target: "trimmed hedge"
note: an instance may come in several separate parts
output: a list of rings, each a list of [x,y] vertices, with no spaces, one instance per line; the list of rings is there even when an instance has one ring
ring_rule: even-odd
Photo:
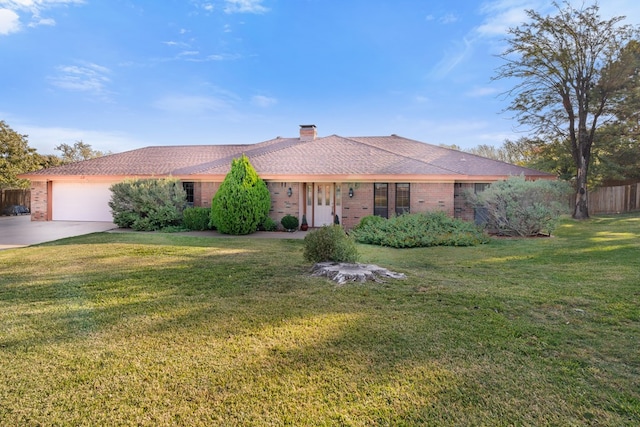
[[[473,246],[489,242],[489,236],[476,226],[474,224],[450,217],[443,212],[431,212],[427,213],[405,214],[388,219],[370,216],[362,218],[360,222],[351,232],[355,240],[360,243],[402,248],[441,246]]]
[[[357,261],[358,257],[357,248],[353,239],[347,236],[343,228],[339,225],[329,225],[309,232],[304,239],[304,245],[303,256],[305,260],[313,262],[325,262],[329,261],[336,262],[345,262],[352,263]]]
[[[297,217],[293,216],[294,215],[287,214],[281,219],[281,223],[285,230],[294,230],[298,228],[299,222]]]
[[[183,211],[183,226],[190,230],[198,231],[207,230],[211,229],[210,224],[210,215],[211,209],[202,207],[189,207]]]

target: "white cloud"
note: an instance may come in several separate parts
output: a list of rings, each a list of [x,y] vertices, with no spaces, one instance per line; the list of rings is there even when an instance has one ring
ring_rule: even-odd
[[[271,106],[277,104],[277,99],[275,98],[260,95],[252,96],[251,103],[254,105],[262,108],[266,108]]]
[[[51,26],[55,25],[55,19],[48,17],[42,17],[43,12],[55,7],[76,4],[83,4],[86,0],[0,0],[0,35],[6,35],[20,30],[23,28],[20,22],[21,14],[27,15],[26,19],[30,20],[29,27],[34,27],[42,25],[46,25]]]
[[[111,71],[107,68],[93,63],[82,63],[79,65],[68,65],[58,66],[56,75],[49,78],[52,84],[59,88],[72,91],[88,92],[99,96],[105,101],[108,97],[108,93],[106,86],[110,81],[108,75]]]
[[[248,13],[261,14],[267,12],[269,9],[262,5],[262,0],[226,0],[226,5],[224,11],[229,14],[234,13]]]
[[[19,15],[11,9],[0,9],[0,35],[7,35],[14,32],[18,32],[21,28]]]
[[[55,20],[51,18],[40,18],[39,20],[35,20],[29,24],[29,27],[34,27],[42,25],[51,26],[55,26],[56,24]]]

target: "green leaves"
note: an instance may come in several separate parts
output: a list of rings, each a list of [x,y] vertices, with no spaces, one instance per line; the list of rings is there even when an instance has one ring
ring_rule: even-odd
[[[16,132],[3,121],[0,121],[0,188],[28,188],[29,184],[28,180],[22,180],[17,177],[18,174],[28,172],[39,168],[38,160],[39,160],[36,150],[28,146],[27,135],[21,135]]]
[[[268,215],[271,204],[270,194],[266,185],[257,173],[246,156],[242,154],[242,158],[232,160],[231,169],[212,200],[211,215],[211,225],[224,234],[244,235],[255,232],[264,221]]]
[[[533,181],[526,181],[524,177],[520,176],[497,182],[481,193],[467,195],[470,201],[483,211],[483,215],[486,220],[485,227],[489,230],[502,235],[527,237],[542,234],[551,234],[554,230],[561,215],[568,212],[568,198],[571,188],[566,182],[541,180]]]
[[[373,216],[364,217],[351,233],[357,242],[361,243],[385,246],[396,248],[406,248],[440,246],[472,246],[488,242],[488,237],[473,224],[457,219],[451,218],[443,212],[431,212],[429,213],[407,214],[387,219]]]
[[[182,213],[186,205],[186,193],[177,179],[155,179],[131,180],[111,185],[112,196],[109,205],[112,210],[115,224],[123,228],[131,228],[138,231],[153,231],[180,224],[182,220]]]

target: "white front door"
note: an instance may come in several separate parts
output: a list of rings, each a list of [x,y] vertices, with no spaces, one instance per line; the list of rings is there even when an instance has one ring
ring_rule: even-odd
[[[331,225],[334,221],[334,187],[333,183],[316,183],[314,186],[314,216],[313,227],[319,227],[325,225]]]

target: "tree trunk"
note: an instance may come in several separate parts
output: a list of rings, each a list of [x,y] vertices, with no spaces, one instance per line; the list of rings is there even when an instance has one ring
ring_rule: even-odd
[[[589,218],[588,205],[587,179],[588,159],[581,152],[577,157],[577,165],[576,188],[576,195],[574,211],[572,217],[579,220]]]

